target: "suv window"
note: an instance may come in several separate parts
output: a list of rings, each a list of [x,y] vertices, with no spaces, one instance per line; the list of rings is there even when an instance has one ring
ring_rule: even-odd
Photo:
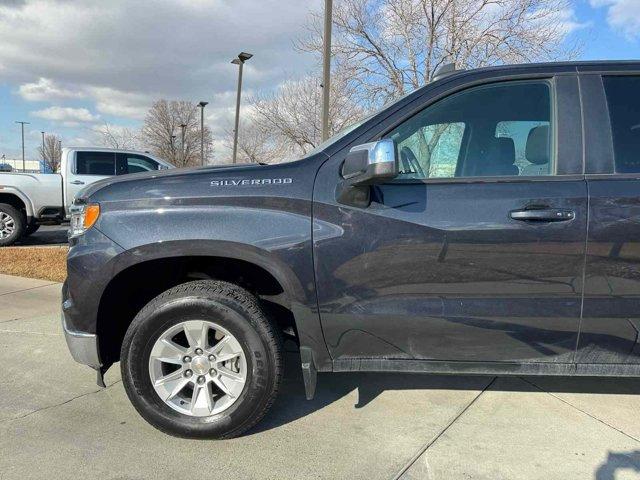
[[[108,152],[100,152],[80,151],[76,153],[76,169],[75,173],[79,175],[99,175],[104,176],[115,175],[116,171],[116,157],[114,153]]]
[[[551,144],[552,121],[551,116],[551,97],[549,84],[545,81],[527,81],[523,82],[509,82],[473,88],[448,97],[426,108],[397,127],[388,135],[396,141],[400,163],[400,179],[417,179],[492,176],[518,176],[551,175],[553,162]]]
[[[159,170],[159,163],[156,161],[142,155],[122,153],[120,155],[120,163],[119,174],[136,173]]]
[[[613,140],[615,167],[615,173],[640,173],[640,76],[611,76],[603,78],[610,118]]]

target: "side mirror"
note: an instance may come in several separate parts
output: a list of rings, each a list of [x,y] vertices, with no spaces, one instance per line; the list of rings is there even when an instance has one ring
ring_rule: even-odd
[[[364,208],[370,205],[371,186],[396,177],[399,173],[399,165],[396,144],[392,139],[384,139],[379,141],[360,145],[352,148],[348,154],[343,164],[341,173],[344,180],[337,185],[336,192],[336,198],[339,203]]]
[[[392,139],[384,139],[379,141],[360,145],[352,148],[345,160],[342,169],[342,176],[349,185],[354,186],[373,185],[377,183],[381,183],[397,176],[399,172],[397,153],[397,149],[395,143]]]

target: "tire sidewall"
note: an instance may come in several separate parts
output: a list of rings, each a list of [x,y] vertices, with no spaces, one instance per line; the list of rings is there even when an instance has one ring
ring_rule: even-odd
[[[262,411],[270,393],[270,388],[275,380],[274,366],[271,361],[272,353],[260,334],[260,325],[252,320],[251,315],[243,306],[226,297],[208,298],[193,295],[167,299],[152,309],[143,309],[131,325],[132,335],[127,334],[123,348],[123,380],[134,405],[145,419],[161,430],[178,436],[196,437],[227,436],[240,429],[258,412]],[[149,371],[149,357],[155,341],[170,327],[188,320],[209,320],[224,328],[240,342],[245,354],[247,373],[245,386],[239,398],[226,410],[210,417],[193,417],[179,413],[167,405],[157,394],[151,382]]]

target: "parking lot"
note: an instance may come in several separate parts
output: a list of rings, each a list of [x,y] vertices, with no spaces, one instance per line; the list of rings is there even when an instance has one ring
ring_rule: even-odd
[[[58,319],[60,284],[0,275],[0,479],[100,478],[121,479],[199,478],[203,477],[237,479],[269,478],[430,479],[468,478],[611,479],[640,478],[640,380],[622,379],[511,378],[361,374],[320,375],[316,399],[306,402],[294,352],[289,353],[287,375],[274,409],[256,428],[240,438],[227,441],[200,441],[172,438],[153,429],[138,416],[126,398],[116,365],[107,373],[107,389],[97,388],[93,371],[72,361],[67,349]]]

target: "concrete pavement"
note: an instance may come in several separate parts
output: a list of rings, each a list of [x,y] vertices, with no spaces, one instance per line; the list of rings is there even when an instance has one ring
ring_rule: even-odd
[[[459,478],[614,479],[640,478],[640,381],[635,379],[511,378],[358,374],[320,374],[316,400],[305,401],[295,353],[288,354],[288,366],[283,388],[271,413],[256,428],[241,438],[219,442],[176,439],[162,434],[146,424],[130,406],[120,381],[117,365],[107,373],[107,389],[98,389],[92,370],[72,362],[59,326],[58,308],[60,284],[0,275],[0,479],[157,479],[201,476],[235,479],[275,478],[354,479],[455,479]]]

